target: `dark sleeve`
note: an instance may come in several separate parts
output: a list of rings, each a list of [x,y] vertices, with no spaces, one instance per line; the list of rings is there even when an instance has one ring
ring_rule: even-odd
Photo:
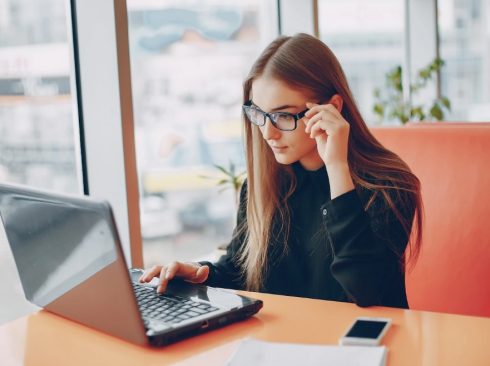
[[[404,272],[402,265],[403,254],[408,242],[408,237],[402,225],[385,202],[381,194],[377,195],[372,205],[365,211],[357,190],[352,190],[328,202],[322,206],[323,219],[328,237],[332,248],[333,256],[331,267],[332,275],[340,284],[351,300],[360,306],[381,305],[408,308],[405,289]],[[413,212],[407,213],[412,219]]]
[[[238,228],[243,227],[246,223],[247,182],[245,181],[242,187],[240,194],[239,208],[237,214],[237,222],[234,230],[232,239],[227,248],[227,252],[215,263],[203,261],[198,263],[204,265],[208,265],[210,269],[208,279],[203,283],[210,286],[235,289],[245,289],[245,286],[240,266],[237,262],[237,257],[241,251],[243,244],[244,246],[245,231],[243,229],[239,235],[238,232]]]

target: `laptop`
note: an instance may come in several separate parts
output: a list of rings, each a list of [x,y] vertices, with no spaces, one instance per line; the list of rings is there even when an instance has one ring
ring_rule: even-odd
[[[165,294],[157,295],[155,286],[137,282],[143,270],[133,268],[128,270],[124,257],[113,214],[110,205],[105,201],[41,191],[21,186],[0,184],[0,213],[27,300],[53,313],[139,345],[162,346],[199,333],[250,317],[262,308],[262,301],[239,295],[226,290],[174,280],[170,282]]]

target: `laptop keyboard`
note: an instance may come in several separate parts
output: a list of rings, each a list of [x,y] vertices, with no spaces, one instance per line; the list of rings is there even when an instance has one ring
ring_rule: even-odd
[[[156,293],[155,289],[151,287],[147,287],[133,282],[133,287],[138,303],[141,312],[144,320],[155,319],[161,320],[168,323],[174,324],[218,310],[218,308],[207,304],[167,294],[160,295]]]

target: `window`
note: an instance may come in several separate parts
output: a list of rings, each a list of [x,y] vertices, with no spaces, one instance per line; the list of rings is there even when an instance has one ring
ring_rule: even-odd
[[[19,183],[65,192],[80,192],[74,134],[73,102],[70,91],[70,52],[68,38],[65,0],[46,0],[33,2],[26,0],[0,0],[0,181]]]
[[[234,193],[231,188],[223,191],[216,184],[220,176],[216,165],[227,167],[233,162],[241,172],[245,170],[241,131],[242,82],[252,63],[266,42],[259,19],[263,11],[262,2],[257,0],[227,1],[161,1],[145,2],[129,0],[128,13],[135,128],[139,183],[144,262],[146,267],[175,260],[192,260],[208,256],[220,245],[230,240],[234,224],[235,204]]]
[[[66,6],[68,2],[63,0],[0,0],[0,182],[20,183],[40,188],[70,193],[79,193],[83,191],[78,167],[77,126],[74,122],[74,104],[71,93],[71,69]],[[9,300],[1,305],[0,324],[35,309],[27,303],[26,304],[2,226],[0,233],[0,276],[2,280],[0,287],[0,298]]]
[[[342,66],[361,113],[368,124],[378,120],[372,111],[374,102],[373,91],[376,87],[383,87],[385,80],[385,74],[396,66],[402,64],[403,52],[404,0],[375,0],[371,1],[357,0],[318,0],[318,16],[320,37],[334,52]]]
[[[450,99],[452,106],[452,111],[448,116],[448,120],[459,121],[488,121],[490,117],[490,87],[488,82],[490,73],[490,35],[488,31],[489,15],[489,6],[487,1],[438,0],[438,17],[440,44],[440,56],[446,62],[441,71],[441,93]]]

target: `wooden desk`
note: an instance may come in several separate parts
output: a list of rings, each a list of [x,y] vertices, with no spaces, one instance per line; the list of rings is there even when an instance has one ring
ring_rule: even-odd
[[[4,366],[11,365],[42,365],[51,366],[62,365],[145,366],[175,363],[182,365],[223,365],[244,337],[251,337],[272,341],[317,344],[337,344],[337,341],[356,316],[372,316],[393,318],[393,324],[383,342],[389,349],[387,366],[400,365],[445,365],[490,365],[490,318],[484,318],[376,307],[364,309],[352,304],[252,293],[252,297],[264,299],[264,307],[255,317],[160,349],[143,348],[99,332],[44,311],[17,320],[0,327],[0,364]]]

